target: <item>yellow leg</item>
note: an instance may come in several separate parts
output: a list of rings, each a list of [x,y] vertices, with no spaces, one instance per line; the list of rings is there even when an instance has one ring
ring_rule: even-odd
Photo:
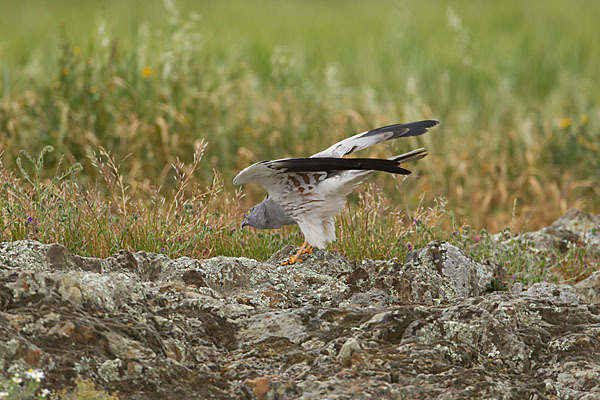
[[[312,254],[313,250],[312,246],[307,246],[308,243],[305,240],[304,242],[298,251],[295,255],[289,257],[289,260],[284,262],[280,264],[281,266],[288,265],[292,265],[296,263],[297,262],[303,262],[303,260],[299,258],[300,255],[308,253],[308,254]]]
[[[305,254],[313,254],[313,247],[309,245],[300,253],[300,255]]]

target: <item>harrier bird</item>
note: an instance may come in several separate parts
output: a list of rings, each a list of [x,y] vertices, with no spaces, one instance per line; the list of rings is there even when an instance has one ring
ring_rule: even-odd
[[[360,133],[339,142],[326,149],[307,158],[289,158],[258,162],[242,170],[233,180],[234,184],[258,183],[264,187],[268,193],[264,200],[247,211],[241,226],[250,226],[261,229],[271,229],[297,223],[306,239],[298,252],[282,265],[302,262],[299,255],[312,252],[312,247],[322,248],[336,239],[334,218],[341,213],[345,205],[347,196],[374,171],[383,171],[398,174],[407,175],[412,172],[399,166],[407,162],[419,160],[427,155],[426,150],[422,148],[387,159],[365,158],[343,158],[344,156],[387,140],[421,135],[439,123],[433,119],[405,124],[395,124]]]

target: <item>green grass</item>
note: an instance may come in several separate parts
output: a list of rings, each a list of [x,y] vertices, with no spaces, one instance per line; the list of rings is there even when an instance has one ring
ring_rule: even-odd
[[[18,173],[9,172],[0,162],[0,177],[4,183],[0,190],[0,224],[1,240],[32,239],[47,243],[58,242],[66,246],[73,253],[85,256],[107,257],[123,249],[160,253],[176,258],[184,255],[199,258],[218,256],[243,256],[265,260],[287,244],[299,244],[303,238],[296,227],[270,231],[239,229],[239,221],[231,216],[242,215],[240,192],[230,195],[217,177],[208,188],[198,187],[193,178],[202,158],[204,146],[199,145],[191,164],[178,163],[173,166],[177,184],[167,193],[152,190],[137,195],[125,184],[119,166],[103,147],[92,158],[92,164],[102,179],[92,186],[82,185],[80,177],[81,165],[63,166],[61,162],[53,177],[47,180],[41,178],[46,156],[54,151],[48,146],[35,158],[25,152],[17,159]],[[477,231],[467,224],[458,222],[443,200],[436,200],[432,206],[425,208],[422,203],[413,209],[403,209],[389,199],[377,185],[369,184],[358,196],[357,202],[348,204],[350,210],[338,219],[337,235],[340,239],[329,247],[330,251],[338,252],[350,259],[397,259],[404,262],[409,252],[421,248],[433,240],[446,241],[458,247],[478,261],[495,260],[517,279],[526,282],[539,282],[547,275],[562,281],[579,281],[598,269],[598,257],[587,253],[583,248],[574,246],[565,253],[546,251],[540,254],[533,253],[525,247],[516,246],[510,250],[503,250],[490,236],[487,230]],[[34,173],[26,172],[29,165]]]
[[[265,196],[261,187],[243,187],[243,197],[231,184],[231,179],[242,167],[267,158],[308,155],[356,132],[395,122],[434,118],[442,123],[427,135],[367,150],[365,156],[389,156],[423,145],[430,156],[411,167],[415,173],[404,180],[378,173],[376,186],[354,197],[338,225],[339,241],[331,247],[353,258],[404,257],[408,244],[414,248],[434,238],[453,240],[458,227],[469,225],[470,241],[478,231],[538,229],[574,206],[596,213],[600,208],[600,69],[600,46],[596,46],[600,3],[545,1],[492,3],[391,1],[257,1],[156,3],[105,1],[102,8],[93,3],[4,1],[14,12],[0,14],[0,142],[3,209],[0,213],[1,241],[29,237],[60,242],[80,254],[105,256],[121,248],[164,252],[172,256],[246,255],[264,260],[286,243],[301,241],[295,227],[274,233],[237,230],[242,211]],[[55,150],[27,163],[21,149],[37,156],[47,145]]]

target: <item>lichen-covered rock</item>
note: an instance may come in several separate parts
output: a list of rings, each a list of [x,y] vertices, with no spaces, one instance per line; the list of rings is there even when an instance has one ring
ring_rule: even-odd
[[[410,303],[418,303],[433,304],[434,299],[444,301],[471,296],[475,296],[483,294],[497,272],[494,267],[478,263],[467,257],[456,247],[444,242],[434,241],[423,248],[410,253],[407,262],[401,269],[401,276],[410,283]]]
[[[541,299],[547,299],[555,302],[576,305],[580,303],[580,297],[573,286],[561,284],[554,284],[543,282],[534,284],[520,294],[535,297]]]
[[[588,278],[578,283],[574,286],[576,293],[582,298],[585,303],[594,304],[600,303],[600,271],[595,271],[597,272],[592,273]]]
[[[583,246],[592,255],[596,256],[600,255],[600,216],[586,213],[576,209],[571,209],[551,225],[534,232],[528,232],[514,236],[506,232],[496,234],[491,238],[500,243],[502,248],[506,251],[513,251],[516,249],[526,251],[535,257],[541,254],[548,255],[553,252],[564,253],[576,246]]]
[[[62,245],[24,241],[0,244],[0,369],[5,376],[34,367],[45,372],[44,386],[53,389],[70,387],[77,376],[90,379],[107,391],[118,390],[121,398],[146,399],[181,398],[306,399],[325,398],[419,399],[490,398],[561,399],[600,398],[600,306],[600,276],[598,272],[574,286],[543,282],[517,290],[487,293],[491,280],[503,280],[506,272],[495,262],[477,263],[446,242],[434,242],[411,253],[406,263],[390,260],[356,262],[319,250],[302,264],[282,267],[277,262],[292,251],[286,248],[267,262],[227,257],[198,260],[185,257],[173,260],[163,255],[124,251],[104,260],[70,255]],[[560,248],[560,240],[587,246],[590,252],[598,250],[597,218],[571,210],[536,239],[539,246]]]
[[[564,242],[569,241],[575,241],[585,245],[589,252],[596,255],[600,254],[600,215],[592,215],[576,209],[571,209],[557,220],[550,226],[545,228],[547,232],[560,239]]]

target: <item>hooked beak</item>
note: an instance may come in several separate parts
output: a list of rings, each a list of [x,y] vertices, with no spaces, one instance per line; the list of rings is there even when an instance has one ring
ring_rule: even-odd
[[[241,228],[243,228],[248,225],[245,220],[244,220],[241,225]]]

